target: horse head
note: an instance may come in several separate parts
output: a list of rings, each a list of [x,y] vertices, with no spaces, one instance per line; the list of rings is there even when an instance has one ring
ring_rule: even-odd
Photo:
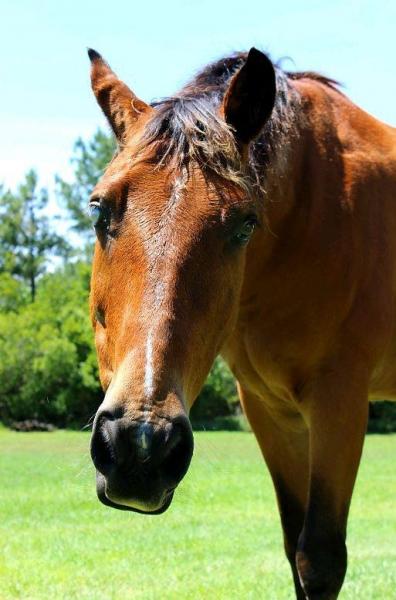
[[[275,76],[272,64],[265,55],[253,49],[242,60],[220,92],[211,85],[210,72],[204,82],[186,86],[179,95],[150,106],[141,100],[116,76],[98,53],[90,50],[92,87],[96,97],[118,141],[118,151],[92,193],[90,209],[97,236],[92,274],[91,309],[101,380],[105,395],[94,421],[91,452],[97,471],[97,489],[100,500],[111,507],[155,514],[163,512],[171,503],[174,491],[188,469],[193,451],[193,438],[188,413],[203,384],[213,362],[236,322],[243,278],[247,244],[262,221],[262,209],[254,193],[254,184],[248,174],[248,147],[270,116],[275,99]]]

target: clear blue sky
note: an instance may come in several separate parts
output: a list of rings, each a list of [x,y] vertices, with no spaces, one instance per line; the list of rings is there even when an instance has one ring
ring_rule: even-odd
[[[364,108],[381,119],[396,125],[396,1],[309,1],[219,0],[108,1],[0,0],[1,41],[0,150],[0,180],[11,186],[17,183],[29,167],[36,167],[43,183],[52,186],[54,172],[70,175],[69,161],[74,140],[80,135],[87,137],[104,122],[90,92],[86,47],[91,46],[103,54],[113,68],[143,99],[148,100],[172,93],[202,65],[234,50],[248,49],[253,45],[269,52],[274,60],[288,55],[295,63],[285,63],[288,68],[318,70],[343,82],[350,97]]]

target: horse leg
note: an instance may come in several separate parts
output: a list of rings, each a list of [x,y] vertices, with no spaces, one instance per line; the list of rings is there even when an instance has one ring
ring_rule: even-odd
[[[255,434],[273,481],[277,497],[283,532],[285,552],[291,566],[297,599],[304,600],[305,596],[299,580],[296,564],[296,554],[298,539],[303,527],[308,487],[309,466],[308,461],[308,433],[305,425],[298,413],[285,414],[279,418],[274,419],[271,412],[267,409],[265,401],[240,388],[239,392],[245,413]]]
[[[337,361],[315,379],[301,399],[301,407],[310,430],[310,484],[307,508],[303,529],[299,538],[296,561],[299,577],[308,600],[332,600],[337,598],[345,576],[347,564],[346,529],[349,507],[362,450],[367,423],[368,411],[367,372],[356,373],[356,368],[347,369]]]

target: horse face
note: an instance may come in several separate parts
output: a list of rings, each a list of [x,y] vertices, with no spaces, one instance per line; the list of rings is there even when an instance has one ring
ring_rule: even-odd
[[[92,53],[92,80],[95,93],[119,140],[120,149],[92,194],[91,209],[97,236],[92,275],[91,308],[102,385],[106,393],[94,422],[91,452],[97,471],[97,489],[100,500],[113,507],[153,514],[163,512],[170,505],[174,490],[187,471],[193,451],[192,432],[187,415],[217,354],[235,324],[244,269],[245,247],[259,219],[256,207],[237,186],[207,176],[193,159],[187,167],[176,168],[170,163],[160,167],[152,157],[142,152],[142,140],[154,110],[138,100],[126,86],[119,81],[97,53]]]
[[[231,195],[226,200],[216,189],[209,187],[197,168],[181,191],[178,176],[158,171],[143,163],[129,169],[125,158],[134,149],[128,148],[115,159],[92,196],[92,209],[97,219],[97,240],[93,265],[91,307],[101,379],[107,395],[95,419],[92,454],[98,470],[101,499],[107,498],[117,504],[130,504],[143,510],[157,510],[166,505],[172,491],[187,470],[192,452],[192,434],[186,415],[201,387],[213,361],[235,322],[244,264],[244,244],[256,219],[251,206],[236,207]]]

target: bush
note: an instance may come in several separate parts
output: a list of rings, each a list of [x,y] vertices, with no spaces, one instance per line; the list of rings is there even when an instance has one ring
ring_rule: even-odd
[[[83,424],[96,409],[100,402],[101,394],[93,345],[93,337],[88,316],[89,266],[83,263],[69,265],[55,273],[46,275],[40,282],[35,302],[22,305],[18,312],[8,311],[0,314],[0,338],[0,418],[6,423],[31,419],[54,423],[59,426]]]
[[[239,402],[234,378],[224,361],[219,356],[215,362],[201,391],[191,410],[190,415],[191,420],[195,428],[203,427],[203,423],[210,429],[215,419],[223,419],[223,423],[231,423],[233,419],[228,419],[240,413]],[[230,428],[240,428],[235,425],[230,425]]]
[[[368,433],[388,433],[396,431],[396,402],[386,401],[378,401],[370,404],[369,411]]]

